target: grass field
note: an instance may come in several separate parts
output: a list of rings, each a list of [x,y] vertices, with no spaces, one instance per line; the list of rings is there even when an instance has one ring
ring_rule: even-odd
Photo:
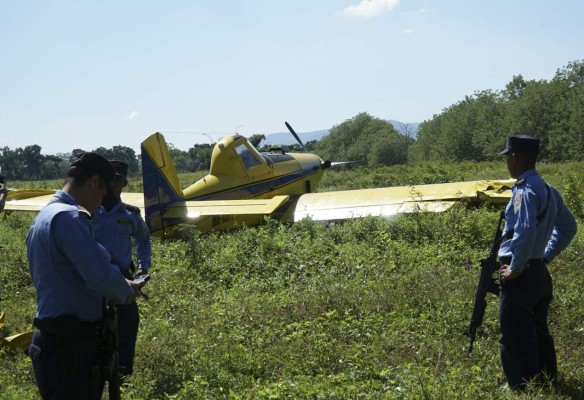
[[[468,327],[479,271],[477,261],[488,253],[500,209],[488,203],[478,207],[458,206],[446,213],[401,215],[392,219],[365,218],[332,225],[306,221],[288,227],[272,221],[261,227],[203,236],[186,226],[173,241],[154,240],[152,278],[145,289],[151,300],[140,301],[141,323],[134,375],[123,389],[124,399],[511,399],[518,398],[561,399],[584,399],[584,329],[583,272],[584,236],[580,231],[568,249],[549,266],[556,284],[550,324],[557,344],[560,375],[559,387],[532,387],[530,394],[518,396],[506,389],[498,352],[497,298],[489,294],[487,311],[472,354],[467,354],[468,339],[463,333]],[[29,276],[23,239],[34,216],[23,212],[0,220],[0,312],[6,311],[6,326],[0,330],[0,337],[28,330],[34,313],[34,293]],[[503,162],[401,166],[381,169],[332,172],[325,176],[321,190],[333,190],[465,180],[508,178]],[[0,348],[0,399],[37,399],[30,361],[22,353]],[[584,216],[584,163],[541,165],[540,173],[559,189],[581,223]],[[142,188],[138,179],[129,185],[134,191]],[[184,184],[193,177],[181,177]]]

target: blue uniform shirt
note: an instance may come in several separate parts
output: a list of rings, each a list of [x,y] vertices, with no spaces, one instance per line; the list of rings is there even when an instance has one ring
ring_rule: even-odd
[[[136,243],[138,267],[146,273],[150,267],[151,261],[151,249],[150,234],[147,225],[141,216],[138,208],[126,204],[119,200],[108,213],[103,206],[97,210],[92,221],[92,227],[96,240],[109,250],[115,260],[123,270],[128,270],[132,262],[132,237]]]
[[[126,303],[133,297],[133,289],[121,275],[118,266],[111,264],[109,254],[92,236],[89,220],[90,214],[77,203],[73,197],[63,191],[58,191],[48,204],[40,212],[35,219],[26,237],[28,258],[31,276],[37,292],[37,318],[44,319],[67,315],[75,316],[84,321],[95,322],[102,318],[104,297],[112,299],[119,303]]]
[[[503,234],[513,230],[513,235],[511,239],[503,242],[498,253],[499,257],[512,257],[510,268],[514,271],[521,271],[529,259],[546,258],[549,262],[565,249],[577,232],[577,223],[555,188],[546,184],[535,169],[530,169],[521,175],[512,189],[512,198],[506,207],[505,214],[506,223]]]

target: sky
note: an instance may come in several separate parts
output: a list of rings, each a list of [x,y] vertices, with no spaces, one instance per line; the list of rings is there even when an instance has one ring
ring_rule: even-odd
[[[379,118],[417,124],[429,119],[478,90],[503,90],[516,74],[528,80],[549,80],[568,63],[584,59],[583,0],[546,1],[410,0],[176,0],[163,2],[150,0],[0,0],[0,146],[14,149],[39,144],[43,154],[68,153],[75,149],[93,150],[99,147],[127,146],[139,153],[140,143],[153,132],[162,132],[175,147],[186,150],[196,143],[209,143],[228,133],[265,134],[287,131],[283,121],[288,121],[298,133],[328,129],[364,112]]]

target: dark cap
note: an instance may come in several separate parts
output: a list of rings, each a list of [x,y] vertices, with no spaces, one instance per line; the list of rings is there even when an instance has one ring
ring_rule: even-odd
[[[110,163],[113,167],[115,171],[115,175],[125,178],[127,178],[128,170],[128,164],[122,161],[114,160],[110,160]]]
[[[517,135],[515,136],[511,136],[507,138],[506,146],[504,150],[499,153],[501,155],[505,155],[510,152],[525,153],[539,153],[539,146],[540,142],[539,139],[526,135]]]
[[[90,152],[84,152],[76,155],[71,162],[70,167],[75,167],[93,172],[105,180],[109,185],[114,178],[115,172],[113,167],[107,159],[96,153]]]

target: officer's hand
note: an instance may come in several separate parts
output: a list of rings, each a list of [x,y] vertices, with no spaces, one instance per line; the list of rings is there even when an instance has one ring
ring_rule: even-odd
[[[509,265],[503,265],[503,266],[500,271],[500,280],[505,281],[513,279],[519,276],[520,274],[521,273],[511,270]]]
[[[147,283],[145,281],[141,281],[127,280],[128,284],[133,288],[134,292],[134,299],[139,296],[142,296],[141,292],[141,288]]]

